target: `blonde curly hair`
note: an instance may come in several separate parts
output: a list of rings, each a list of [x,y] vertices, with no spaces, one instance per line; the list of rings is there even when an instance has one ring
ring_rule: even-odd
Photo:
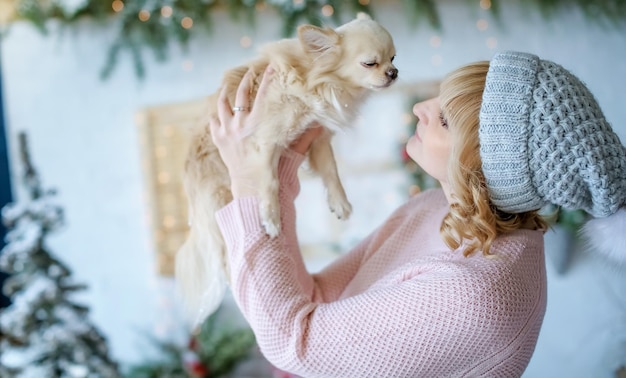
[[[441,84],[439,98],[443,117],[447,120],[452,146],[449,160],[448,177],[450,188],[454,201],[443,221],[440,230],[444,242],[452,249],[464,247],[463,254],[468,256],[479,250],[486,256],[491,255],[490,249],[494,241],[499,235],[523,228],[543,231],[547,230],[547,223],[536,210],[517,214],[507,213],[496,209],[490,200],[481,167],[482,163],[479,154],[479,114],[486,77],[489,67],[489,61],[481,61],[464,66],[453,71],[445,77]]]

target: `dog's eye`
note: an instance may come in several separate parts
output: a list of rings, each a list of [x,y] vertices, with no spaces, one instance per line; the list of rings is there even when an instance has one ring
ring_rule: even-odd
[[[369,68],[374,67],[378,65],[378,63],[374,62],[361,62],[362,66],[367,67]]]
[[[393,62],[396,56],[395,55],[391,58],[391,62]]]

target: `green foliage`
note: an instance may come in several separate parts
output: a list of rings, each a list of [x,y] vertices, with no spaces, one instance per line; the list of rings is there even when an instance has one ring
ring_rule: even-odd
[[[109,47],[109,54],[100,75],[104,80],[111,75],[121,53],[128,52],[134,63],[136,75],[142,79],[145,75],[143,56],[144,47],[152,51],[159,62],[166,59],[169,46],[174,42],[186,49],[193,33],[213,33],[213,11],[226,8],[232,20],[255,26],[255,18],[258,11],[264,9],[275,11],[282,20],[282,36],[291,36],[300,22],[305,22],[319,26],[323,24],[342,24],[341,15],[364,11],[373,15],[372,1],[356,0],[135,0],[117,1],[117,13],[113,8],[113,0],[84,0],[73,9],[63,8],[64,1],[35,0],[15,0],[17,19],[26,19],[42,32],[46,32],[46,21],[53,19],[59,20],[62,24],[71,25],[85,16],[101,22],[114,21],[119,30],[116,38]],[[626,0],[528,0],[521,2],[524,7],[538,9],[547,19],[556,16],[559,10],[576,8],[581,9],[589,20],[607,25],[621,25],[626,19]],[[425,22],[434,29],[442,29],[441,17],[436,0],[401,0],[408,21],[412,26]],[[506,1],[490,0],[488,8],[497,20]],[[184,28],[182,21],[186,16],[193,20],[193,26]],[[323,15],[322,9],[326,6],[332,6],[333,12],[328,16]],[[151,17],[141,20],[138,16],[141,10]],[[467,1],[468,6],[476,7],[478,0]],[[161,13],[165,6],[172,12]],[[384,4],[387,0],[377,0]]]
[[[272,9],[282,18],[282,36],[291,36],[298,24],[303,21],[318,26],[329,23],[342,24],[341,14],[354,14],[361,11],[373,14],[370,1],[348,0],[130,0],[117,2],[117,12],[113,8],[113,0],[85,0],[73,9],[63,8],[64,1],[34,0],[14,0],[16,17],[26,20],[45,33],[47,20],[55,19],[66,25],[71,25],[84,16],[103,22],[115,21],[119,30],[115,39],[109,47],[109,54],[100,75],[104,79],[110,77],[122,53],[127,51],[133,59],[136,76],[143,79],[145,71],[143,52],[146,48],[152,51],[158,62],[166,59],[169,46],[175,43],[186,49],[193,32],[213,33],[213,20],[211,16],[216,9],[226,9],[232,21],[255,25],[255,13],[260,9]],[[600,1],[584,0],[531,0],[522,2],[523,6],[538,8],[547,19],[556,16],[560,9],[580,8],[589,20],[612,25],[622,25],[626,19],[626,0],[604,0]],[[436,0],[401,0],[407,19],[413,26],[425,21],[434,29],[441,29],[441,18]],[[491,0],[489,9],[498,19],[503,0]],[[325,6],[332,6],[333,10],[330,16],[324,16],[321,9]],[[193,26],[183,26],[183,20],[186,16],[193,20]],[[150,17],[139,18],[139,11]],[[474,7],[477,1],[473,0],[467,4]],[[162,13],[165,6],[172,12]]]
[[[71,270],[48,249],[46,241],[48,236],[64,224],[63,209],[55,202],[55,191],[42,189],[38,176],[30,161],[25,134],[20,132],[19,138],[20,155],[24,169],[24,184],[29,196],[26,200],[9,204],[2,208],[2,220],[9,230],[5,239],[7,243],[0,253],[0,269],[10,275],[3,285],[3,293],[11,298],[12,304],[0,311],[0,356],[22,356],[7,363],[0,358],[0,377],[24,377],[28,376],[65,377],[80,374],[84,376],[113,378],[118,377],[118,365],[110,356],[106,339],[95,326],[86,319],[89,311],[88,307],[74,301],[75,294],[86,289],[86,285],[73,282]]]
[[[187,359],[191,355],[197,360],[197,364],[205,373],[200,375],[214,378],[223,377],[232,371],[241,361],[247,357],[251,349],[255,344],[255,338],[250,328],[235,328],[225,323],[219,318],[219,311],[209,317],[202,325],[197,335],[192,335],[189,345],[182,346],[170,341],[164,341],[149,337],[152,343],[156,346],[159,356],[140,364],[132,366],[124,376],[128,378],[186,378],[193,374],[189,372],[194,368]]]
[[[562,227],[573,235],[577,235],[580,228],[591,216],[583,210],[570,210],[554,205],[548,205],[542,209],[541,213],[548,222],[553,225],[558,225]]]

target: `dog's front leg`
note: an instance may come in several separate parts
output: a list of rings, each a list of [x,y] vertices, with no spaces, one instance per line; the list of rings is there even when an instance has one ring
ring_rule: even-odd
[[[331,136],[330,132],[326,131],[316,139],[311,145],[309,152],[309,162],[311,169],[317,173],[321,178],[327,190],[327,200],[331,211],[340,219],[348,219],[352,211],[352,206],[348,200],[344,189],[339,177],[335,159],[331,144]]]
[[[266,164],[261,165],[266,168],[258,174],[260,179],[259,186],[260,214],[262,223],[267,234],[272,238],[277,236],[280,232],[281,227],[280,220],[279,186],[278,173],[278,163],[281,151],[280,149],[270,145],[258,145],[260,157]]]

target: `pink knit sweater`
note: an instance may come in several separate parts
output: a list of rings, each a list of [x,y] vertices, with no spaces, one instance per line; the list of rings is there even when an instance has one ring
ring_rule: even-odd
[[[311,275],[306,270],[301,257],[295,232],[295,210],[293,202],[300,188],[296,172],[304,156],[289,151],[282,157],[279,167],[283,231],[277,238],[271,239],[265,235],[259,216],[257,199],[253,197],[239,198],[215,214],[229,249],[233,296],[254,332],[262,352],[268,360],[281,369],[306,377],[336,377],[347,378],[380,377],[519,377],[525,369],[534,350],[546,307],[546,282],[542,232],[522,230],[498,238],[491,248],[498,258],[485,258],[479,253],[464,258],[460,250],[452,251],[442,242],[438,229],[449,207],[441,190],[430,190],[414,197],[392,214],[384,223],[351,251],[343,255],[318,274]]]

